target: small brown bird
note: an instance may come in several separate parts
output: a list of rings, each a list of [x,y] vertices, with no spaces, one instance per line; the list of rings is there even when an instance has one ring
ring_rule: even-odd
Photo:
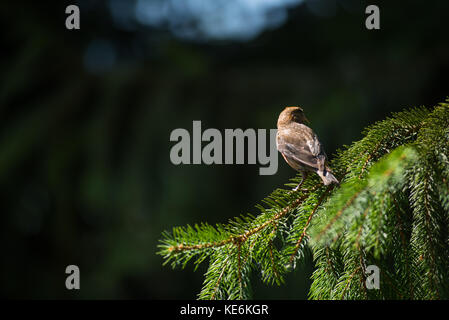
[[[295,106],[284,108],[279,116],[277,124],[278,129],[276,142],[278,150],[290,166],[297,171],[302,173],[302,179],[298,186],[293,189],[294,191],[298,190],[306,178],[309,171],[313,171],[317,173],[323,181],[324,185],[328,185],[332,183],[339,183],[327,165],[327,157],[315,132],[303,123],[310,123],[305,116],[302,108]]]

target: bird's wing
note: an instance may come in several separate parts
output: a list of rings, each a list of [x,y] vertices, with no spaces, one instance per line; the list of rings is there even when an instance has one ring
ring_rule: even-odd
[[[321,145],[317,137],[310,128],[302,124],[298,124],[290,127],[288,129],[278,130],[277,145],[279,151],[292,160],[300,163],[303,165],[322,171],[324,169],[326,157],[322,151]]]

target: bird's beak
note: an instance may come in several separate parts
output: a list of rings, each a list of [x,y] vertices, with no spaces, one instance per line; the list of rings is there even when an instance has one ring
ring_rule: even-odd
[[[308,124],[310,124],[310,122],[304,115],[304,122]]]

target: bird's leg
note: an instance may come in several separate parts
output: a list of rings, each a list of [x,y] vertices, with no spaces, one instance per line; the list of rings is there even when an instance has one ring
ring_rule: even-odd
[[[293,191],[297,191],[302,185],[306,179],[307,178],[308,172],[307,171],[303,171],[302,174],[302,178],[300,182],[293,190]]]

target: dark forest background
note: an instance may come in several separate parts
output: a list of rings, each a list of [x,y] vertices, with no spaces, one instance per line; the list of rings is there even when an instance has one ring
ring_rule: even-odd
[[[0,295],[11,298],[93,298],[194,299],[201,288],[205,266],[198,269],[176,270],[162,266],[162,257],[155,255],[161,232],[175,226],[203,222],[224,223],[230,218],[248,212],[256,213],[255,204],[274,189],[283,186],[296,173],[279,157],[279,171],[274,176],[259,176],[259,165],[173,165],[170,161],[170,132],[177,127],[191,130],[193,120],[201,120],[204,128],[275,128],[278,114],[287,105],[302,105],[330,158],[337,149],[362,137],[361,130],[368,125],[406,107],[435,105],[449,96],[449,1],[433,1],[280,0],[266,10],[243,10],[248,3],[257,5],[257,1],[239,0],[218,1],[211,7],[194,0],[179,0],[184,6],[169,9],[156,0],[42,2],[2,1],[0,8],[2,50],[0,64],[0,202],[1,246]],[[254,299],[303,299],[307,297],[313,265],[310,257],[290,276],[283,287],[267,287],[255,278]],[[65,267],[70,264],[79,265],[81,272],[81,291],[68,291],[65,287]],[[381,13],[381,31],[368,31],[365,27],[365,6],[377,3]],[[81,8],[81,30],[65,29],[65,7],[75,3]]]

